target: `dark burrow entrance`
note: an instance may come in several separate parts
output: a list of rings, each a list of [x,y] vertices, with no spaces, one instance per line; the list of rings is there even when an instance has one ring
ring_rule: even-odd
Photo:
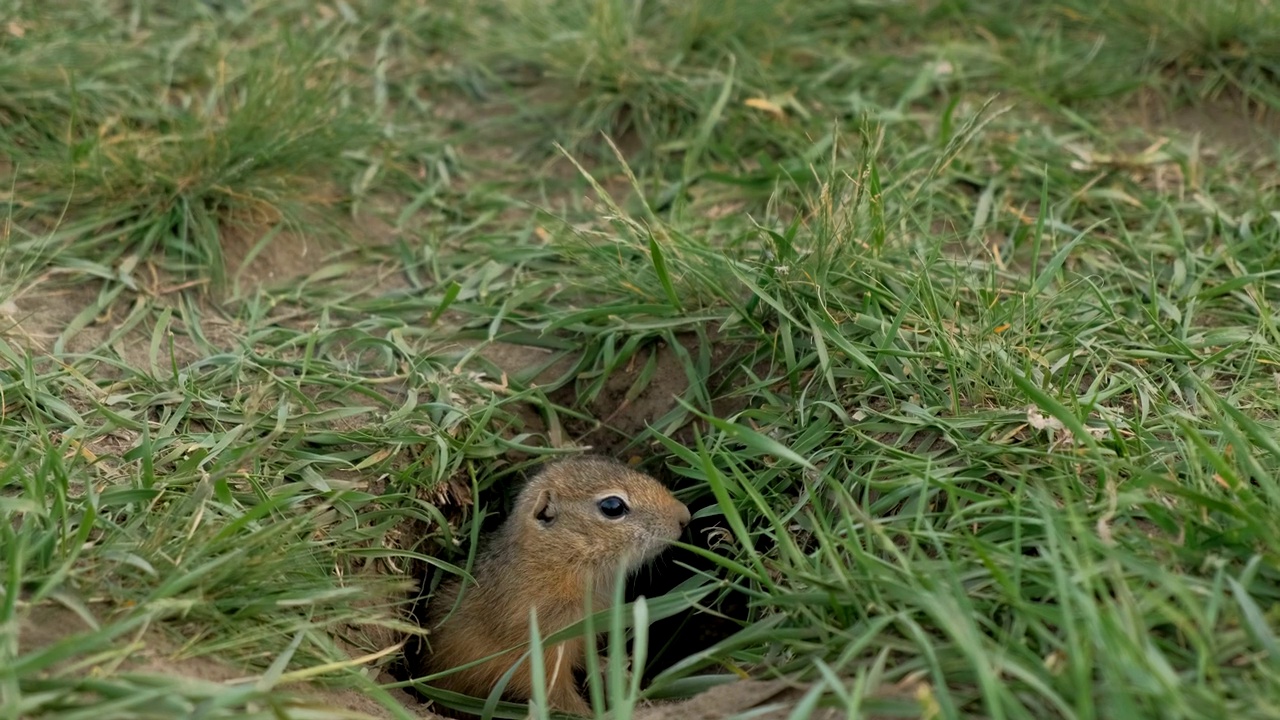
[[[614,371],[585,412],[608,421],[600,424],[572,418],[561,418],[566,435],[593,448],[592,452],[625,462],[641,460],[638,469],[658,478],[686,502],[695,518],[680,540],[703,549],[713,549],[717,533],[711,531],[723,527],[723,518],[713,513],[698,519],[699,511],[716,503],[707,489],[669,470],[660,444],[642,445],[637,439],[646,436],[649,428],[676,406],[675,397],[687,394],[688,376],[679,356],[699,356],[699,343],[707,343],[701,351],[708,359],[706,386],[711,398],[726,398],[735,366],[754,365],[760,360],[741,353],[742,348],[709,336],[691,334],[675,337],[682,347],[677,350],[660,338],[647,343],[637,353],[637,361]],[[714,591],[702,601],[705,609],[690,609],[651,623],[648,634],[648,654],[644,669],[632,668],[646,685],[668,667],[725,639],[740,630],[748,620],[749,605],[744,593],[727,589]],[[716,564],[692,551],[672,547],[628,580],[626,601],[663,596],[694,576],[719,575]],[[492,532],[505,520],[521,483],[504,482],[481,494],[472,508],[451,507],[453,519],[461,520],[467,512],[486,512],[481,533]],[[418,563],[421,588],[412,605],[413,619],[421,625],[431,591],[444,574],[428,563]],[[391,672],[398,680],[411,680],[427,649],[424,640],[414,636],[406,645],[405,659]],[[439,544],[419,549],[455,563],[465,563],[469,547],[445,547]],[[581,389],[571,382],[550,394],[551,401],[563,407],[577,407]],[[648,386],[637,395],[632,386],[647,363],[653,370]],[[740,398],[715,406],[716,415],[732,414],[745,402]],[[674,438],[682,442],[691,440],[687,425]]]
[[[704,601],[708,610],[689,609],[651,623],[648,632],[648,656],[641,674],[642,683],[647,685],[660,673],[685,658],[711,647],[741,629],[748,618],[747,597],[740,592],[727,590],[711,594]],[[665,594],[696,575],[717,574],[716,564],[689,550],[672,547],[630,578],[625,589],[628,603],[642,596],[652,599]],[[497,529],[506,518],[519,483],[509,483],[502,490],[494,489],[475,505],[487,512],[482,524],[481,537]],[[424,621],[431,592],[445,574],[429,563],[421,562],[417,574],[420,579],[419,589],[411,604],[411,619],[419,625]],[[413,669],[420,667],[428,649],[422,637],[412,636],[407,642],[403,658],[388,670],[397,681],[409,681],[417,677]],[[714,532],[708,532],[720,526],[720,518],[714,516],[703,518],[694,518],[680,541],[709,550],[714,540]],[[445,548],[438,545],[420,550],[460,564],[465,563],[469,547]],[[658,478],[683,497],[681,483],[659,463],[641,469]],[[715,501],[709,495],[688,502],[693,515]],[[428,699],[410,685],[406,690],[421,701]],[[437,704],[435,711],[447,716],[451,711]],[[585,695],[585,677],[578,677]],[[604,639],[598,640],[602,652]],[[628,652],[633,650],[629,641]]]

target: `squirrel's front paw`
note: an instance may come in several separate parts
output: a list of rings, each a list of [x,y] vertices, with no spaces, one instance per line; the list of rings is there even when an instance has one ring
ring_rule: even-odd
[[[630,656],[625,656],[616,662],[619,667],[614,667],[615,661],[607,656],[601,657],[601,677],[607,687],[613,672],[620,672],[625,686],[630,686],[633,676],[632,665]]]

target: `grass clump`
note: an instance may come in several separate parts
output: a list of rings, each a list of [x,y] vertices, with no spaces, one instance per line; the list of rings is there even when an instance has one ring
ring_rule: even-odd
[[[796,9],[789,3],[730,2],[717,4],[664,2],[584,2],[550,3],[539,0],[523,0],[498,7],[485,27],[482,63],[531,71],[545,77],[556,93],[546,105],[556,113],[546,119],[560,142],[576,149],[595,142],[599,133],[619,138],[634,131],[646,146],[660,142],[683,144],[693,140],[684,134],[687,128],[716,123],[725,110],[726,93],[739,103],[754,94],[786,90],[772,85],[767,69]]]
[[[71,9],[18,14],[11,27],[22,28],[20,38],[9,37],[3,95],[6,99],[0,145],[8,160],[5,182],[18,219],[70,217],[109,237],[101,244],[93,236],[71,244],[58,254],[109,264],[128,254],[163,257],[178,275],[222,280],[225,271],[221,235],[224,225],[248,221],[258,224],[301,222],[309,211],[344,200],[340,185],[359,166],[349,155],[368,150],[375,138],[369,119],[352,105],[355,100],[339,82],[342,69],[326,44],[279,30],[272,41],[241,48],[198,36],[200,27],[217,38],[212,19],[199,13],[121,18],[103,13],[92,23],[70,21]],[[153,37],[186,25],[189,33],[159,45]],[[109,235],[123,226],[124,243]],[[80,40],[105,35],[115,40]]]
[[[1127,40],[1137,52],[1140,43],[1147,53],[1146,62],[1156,70],[1178,79],[1172,83],[1176,89],[1208,96],[1229,89],[1243,94],[1266,106],[1273,106],[1276,100],[1275,89],[1279,74],[1273,60],[1280,38],[1276,30],[1280,12],[1272,3],[1229,2],[1200,4],[1183,1],[1165,4],[1126,0],[1104,8],[1102,17],[1112,19],[1135,31]],[[1126,41],[1119,33],[1116,40]]]

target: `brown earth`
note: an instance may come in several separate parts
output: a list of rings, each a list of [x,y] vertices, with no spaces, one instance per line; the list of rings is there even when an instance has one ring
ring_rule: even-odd
[[[108,677],[121,674],[181,677],[227,685],[257,681],[256,675],[226,663],[203,657],[181,657],[180,647],[157,629],[148,628],[124,641],[117,641],[116,651],[95,656],[88,665],[82,658],[60,662],[51,668],[50,673],[72,672],[85,677]],[[327,688],[314,683],[282,683],[280,691],[289,695],[287,708],[305,713],[307,717],[351,720],[392,718],[390,711],[365,694],[355,690]],[[26,653],[93,630],[80,615],[60,605],[40,604],[19,611],[18,634],[18,654]],[[439,716],[401,690],[390,690],[390,695],[412,714],[425,720],[437,720]],[[382,682],[394,682],[384,677]]]

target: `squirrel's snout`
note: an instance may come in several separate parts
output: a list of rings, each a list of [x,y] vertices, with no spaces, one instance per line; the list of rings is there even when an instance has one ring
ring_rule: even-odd
[[[676,522],[678,523],[681,533],[687,527],[691,519],[691,515],[688,507],[683,504],[680,504],[676,516]]]

